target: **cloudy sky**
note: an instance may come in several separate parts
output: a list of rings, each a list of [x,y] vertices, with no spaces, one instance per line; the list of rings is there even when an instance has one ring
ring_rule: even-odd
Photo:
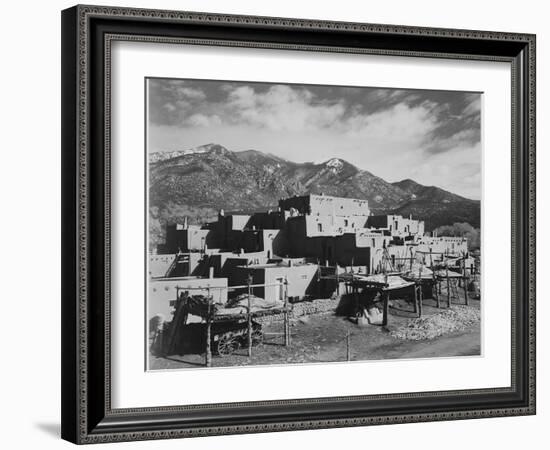
[[[422,184],[438,186],[469,198],[479,199],[481,194],[481,93],[375,88],[193,80],[149,79],[148,84],[149,113],[148,152],[190,149],[207,143],[217,143],[233,151],[254,149],[297,162],[322,162],[334,157],[341,158],[390,182],[411,178]]]

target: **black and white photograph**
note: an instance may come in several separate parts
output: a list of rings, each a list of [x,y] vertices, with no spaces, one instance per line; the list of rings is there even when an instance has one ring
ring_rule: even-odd
[[[97,3],[7,2],[3,10],[2,133],[2,298],[5,304],[0,448],[58,450],[92,443],[112,449],[334,450],[344,446],[414,450],[539,449],[549,433],[550,390],[538,381],[550,363],[544,344],[550,341],[550,303],[536,298],[550,270],[550,241],[543,236],[550,219],[550,177],[544,175],[550,164],[550,147],[550,90],[542,80],[550,78],[550,30],[544,2],[485,2],[466,0],[443,6],[436,0],[377,2],[320,2],[232,0],[110,0]]]
[[[148,370],[341,362],[394,359],[481,356],[481,232],[482,92],[475,92],[188,79],[147,78],[146,82],[147,234],[147,344]]]

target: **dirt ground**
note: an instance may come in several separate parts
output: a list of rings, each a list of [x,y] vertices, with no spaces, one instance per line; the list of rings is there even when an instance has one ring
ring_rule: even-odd
[[[417,316],[412,311],[412,306],[402,301],[392,301],[388,326],[371,325],[359,326],[347,317],[337,316],[332,312],[315,314],[291,320],[291,343],[289,347],[284,347],[283,322],[274,322],[263,326],[264,342],[252,348],[252,357],[248,358],[246,349],[238,349],[233,355],[222,356],[212,355],[212,367],[220,367],[258,365],[274,365],[304,363],[346,362],[348,351],[346,335],[350,332],[350,352],[352,361],[369,360],[463,356],[480,355],[481,344],[479,323],[459,332],[449,333],[430,340],[411,341],[398,339],[391,336],[390,332],[407,324],[409,320]],[[187,354],[164,357],[150,356],[150,370],[159,370],[203,367],[205,363],[204,354]],[[425,300],[423,304],[423,317],[444,311],[446,305],[442,302],[442,310],[436,307],[435,301]],[[479,309],[480,301],[470,300],[470,307]]]

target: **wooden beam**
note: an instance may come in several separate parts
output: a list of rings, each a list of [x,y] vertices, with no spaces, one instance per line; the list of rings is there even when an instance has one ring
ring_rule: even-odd
[[[440,300],[441,292],[440,281],[438,280],[436,280],[434,285],[436,297],[437,304],[437,308],[441,308],[441,304]]]
[[[423,303],[422,305],[423,298],[422,283],[420,280],[419,291],[419,297],[418,304],[419,306],[418,311],[419,317],[422,317],[422,311]]]
[[[464,261],[464,266],[463,279],[464,289],[465,303],[468,307],[469,304],[468,289],[468,284],[469,280],[467,275],[467,271],[465,262]]]
[[[351,337],[350,332],[348,329],[346,338],[347,348],[347,361],[351,361]]]
[[[211,322],[210,304],[208,309],[209,309],[207,317],[206,326],[206,344],[205,359],[205,363],[206,367],[211,367],[212,362],[211,339],[211,326],[212,320]]]
[[[252,282],[252,278],[249,274],[248,281],[248,299],[247,330],[248,356],[251,357],[252,355],[252,313],[251,308]]]
[[[291,340],[290,331],[289,315],[288,300],[288,282],[285,276],[284,285],[280,288],[284,289],[284,311],[285,309],[284,316],[284,342],[285,346],[290,346],[290,338]]]
[[[448,267],[446,270],[446,275],[447,293],[447,298],[448,308],[452,307],[451,306],[451,297],[450,282],[448,270]]]
[[[390,296],[389,292],[385,292],[383,306],[383,320],[382,325],[385,326],[388,324],[389,308],[389,298]]]
[[[468,287],[468,279],[466,276],[464,279],[464,289],[465,303],[467,307],[469,304]]]

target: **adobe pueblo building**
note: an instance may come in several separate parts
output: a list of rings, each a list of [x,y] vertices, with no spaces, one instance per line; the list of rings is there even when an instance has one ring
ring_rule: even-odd
[[[151,251],[148,268],[150,277],[148,307],[149,317],[159,314],[167,318],[172,314],[177,291],[188,288],[190,293],[211,296],[214,302],[222,304],[232,297],[247,291],[243,288],[247,283],[254,286],[253,295],[268,300],[281,300],[285,295],[292,303],[305,299],[328,298],[337,294],[340,289],[338,282],[328,283],[322,275],[329,272],[338,279],[350,273],[365,276],[398,273],[415,270],[418,266],[433,267],[443,260],[447,266],[454,259],[459,260],[464,272],[472,263],[468,256],[467,239],[459,237],[441,237],[425,234],[424,221],[398,215],[372,215],[367,200],[334,197],[325,195],[307,195],[281,199],[277,209],[253,214],[230,214],[220,210],[217,221],[200,226],[184,223],[167,226],[166,243]]]

